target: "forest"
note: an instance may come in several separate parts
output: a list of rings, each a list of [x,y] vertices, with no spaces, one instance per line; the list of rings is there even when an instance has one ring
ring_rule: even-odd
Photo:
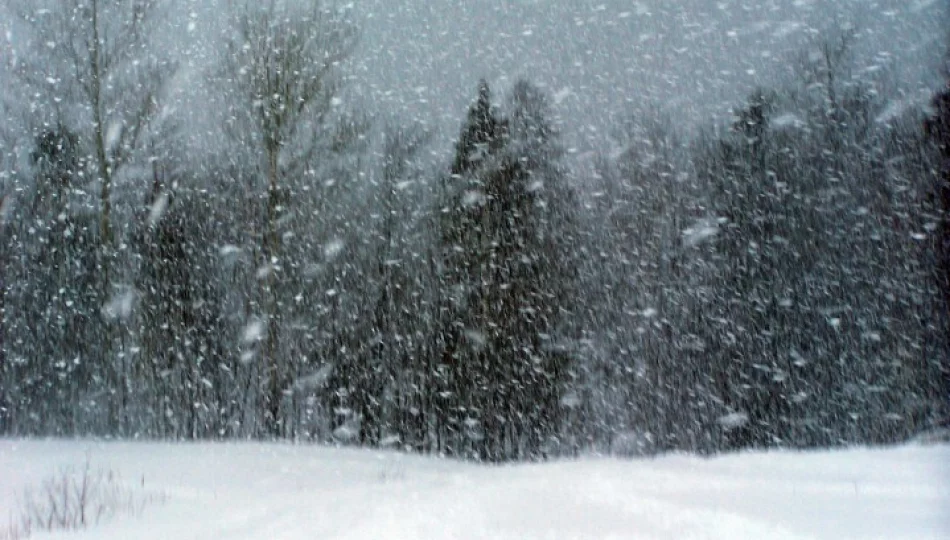
[[[20,4],[24,55],[0,54],[5,91],[0,100],[0,435],[148,439],[276,439],[399,449],[490,462],[533,460],[590,453],[630,456],[679,451],[709,454],[753,448],[817,448],[898,443],[950,422],[950,84],[919,104],[910,100],[888,69],[858,69],[859,28],[836,24],[812,36],[789,65],[789,80],[735,96],[732,121],[689,129],[662,111],[634,116],[618,110],[612,145],[583,167],[562,140],[575,126],[558,120],[553,90],[523,78],[502,86],[483,80],[471,88],[469,109],[454,111],[458,133],[449,149],[440,148],[425,120],[346,104],[342,97],[361,30],[346,12],[316,0],[228,3],[218,57],[197,67],[170,59],[153,39],[171,3],[154,0],[72,0]],[[174,89],[196,79],[212,91],[197,113],[182,114]],[[206,123],[210,151],[196,158],[186,134]]]

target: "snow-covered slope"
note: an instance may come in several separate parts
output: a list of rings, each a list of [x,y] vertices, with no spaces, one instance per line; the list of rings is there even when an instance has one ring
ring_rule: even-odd
[[[398,454],[279,444],[172,444],[2,440],[0,444],[0,516],[5,519],[19,492],[68,467],[81,467],[89,456],[93,466],[112,469],[130,484],[167,495],[167,502],[150,506],[140,516],[124,516],[80,533],[63,533],[52,537],[125,539],[432,538],[888,538],[950,538],[950,446],[910,446],[896,449],[803,453],[743,454],[707,460],[683,456],[634,461],[590,458],[572,462],[499,467],[487,467]]]

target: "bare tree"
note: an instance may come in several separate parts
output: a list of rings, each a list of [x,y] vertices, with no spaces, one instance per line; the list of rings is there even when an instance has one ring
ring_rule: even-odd
[[[334,136],[327,129],[340,84],[339,67],[355,47],[357,35],[354,27],[318,0],[310,0],[296,4],[273,0],[264,3],[246,2],[237,7],[231,36],[226,47],[226,72],[238,95],[244,122],[230,122],[229,131],[257,159],[266,184],[266,198],[258,245],[262,282],[259,308],[266,327],[261,346],[262,360],[265,367],[263,406],[265,428],[274,436],[281,431],[280,406],[287,375],[275,356],[281,317],[277,308],[276,277],[279,258],[278,222],[285,207],[289,178],[305,175],[321,149],[332,150]]]
[[[161,2],[154,0],[67,0],[62,2],[26,2],[21,6],[20,16],[28,25],[32,36],[33,62],[21,62],[16,69],[19,78],[43,101],[32,106],[45,108],[46,121],[51,115],[61,121],[65,117],[75,123],[87,120],[92,129],[82,133],[99,183],[99,235],[103,253],[103,272],[108,280],[113,242],[112,199],[115,179],[142,146],[144,137],[159,110],[158,102],[164,83],[175,69],[172,63],[150,55],[149,30],[153,26]]]
[[[134,179],[134,167],[159,123],[160,103],[165,84],[176,66],[155,53],[151,37],[169,3],[156,0],[18,0],[9,7],[17,15],[23,34],[9,64],[11,94],[25,99],[7,105],[25,120],[21,135],[36,140],[52,132],[67,131],[76,134],[76,170],[69,172],[84,185],[66,186],[66,198],[77,192],[74,188],[87,187],[99,192],[93,226],[82,228],[93,236],[83,249],[95,262],[95,271],[88,276],[92,289],[91,305],[97,305],[92,317],[101,324],[87,323],[89,334],[83,349],[99,360],[96,364],[104,372],[110,423],[118,427],[129,398],[129,358],[111,354],[119,344],[117,328],[98,318],[112,292],[111,288],[117,271],[116,247],[124,244],[117,237],[114,213],[116,181]],[[65,281],[56,288],[70,288],[77,284]]]

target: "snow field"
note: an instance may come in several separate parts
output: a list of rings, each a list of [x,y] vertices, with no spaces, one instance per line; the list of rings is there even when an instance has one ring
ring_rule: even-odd
[[[22,491],[67,468],[82,468],[88,456],[92,466],[115,471],[125,482],[165,496],[166,502],[152,505],[137,516],[125,515],[81,532],[35,534],[32,538],[175,539],[285,539],[308,538],[369,539],[461,538],[526,539],[683,539],[800,539],[813,538],[950,539],[950,447],[944,445],[805,453],[747,453],[708,459],[678,455],[630,461],[594,458],[531,465],[483,466],[389,452],[337,449],[304,445],[243,443],[164,443],[4,440],[0,441],[0,516],[9,515]]]

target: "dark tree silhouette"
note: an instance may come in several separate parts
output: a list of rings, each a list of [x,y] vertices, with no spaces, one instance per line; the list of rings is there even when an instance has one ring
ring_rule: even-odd
[[[511,117],[501,119],[492,109],[488,87],[483,81],[457,144],[447,209],[443,212],[442,239],[447,295],[452,301],[446,323],[443,362],[449,373],[447,394],[453,403],[449,420],[459,445],[453,451],[491,461],[540,456],[559,431],[561,394],[568,369],[565,356],[554,351],[561,314],[569,308],[567,259],[562,231],[570,228],[569,202],[558,162],[561,154],[542,94],[525,81],[515,85],[511,99]]]
[[[943,158],[943,165],[941,178],[933,193],[936,206],[942,214],[936,241],[937,269],[937,279],[948,309],[950,309],[950,83],[947,88],[935,96],[932,101],[933,114],[926,120],[925,127],[927,133],[938,146]]]

